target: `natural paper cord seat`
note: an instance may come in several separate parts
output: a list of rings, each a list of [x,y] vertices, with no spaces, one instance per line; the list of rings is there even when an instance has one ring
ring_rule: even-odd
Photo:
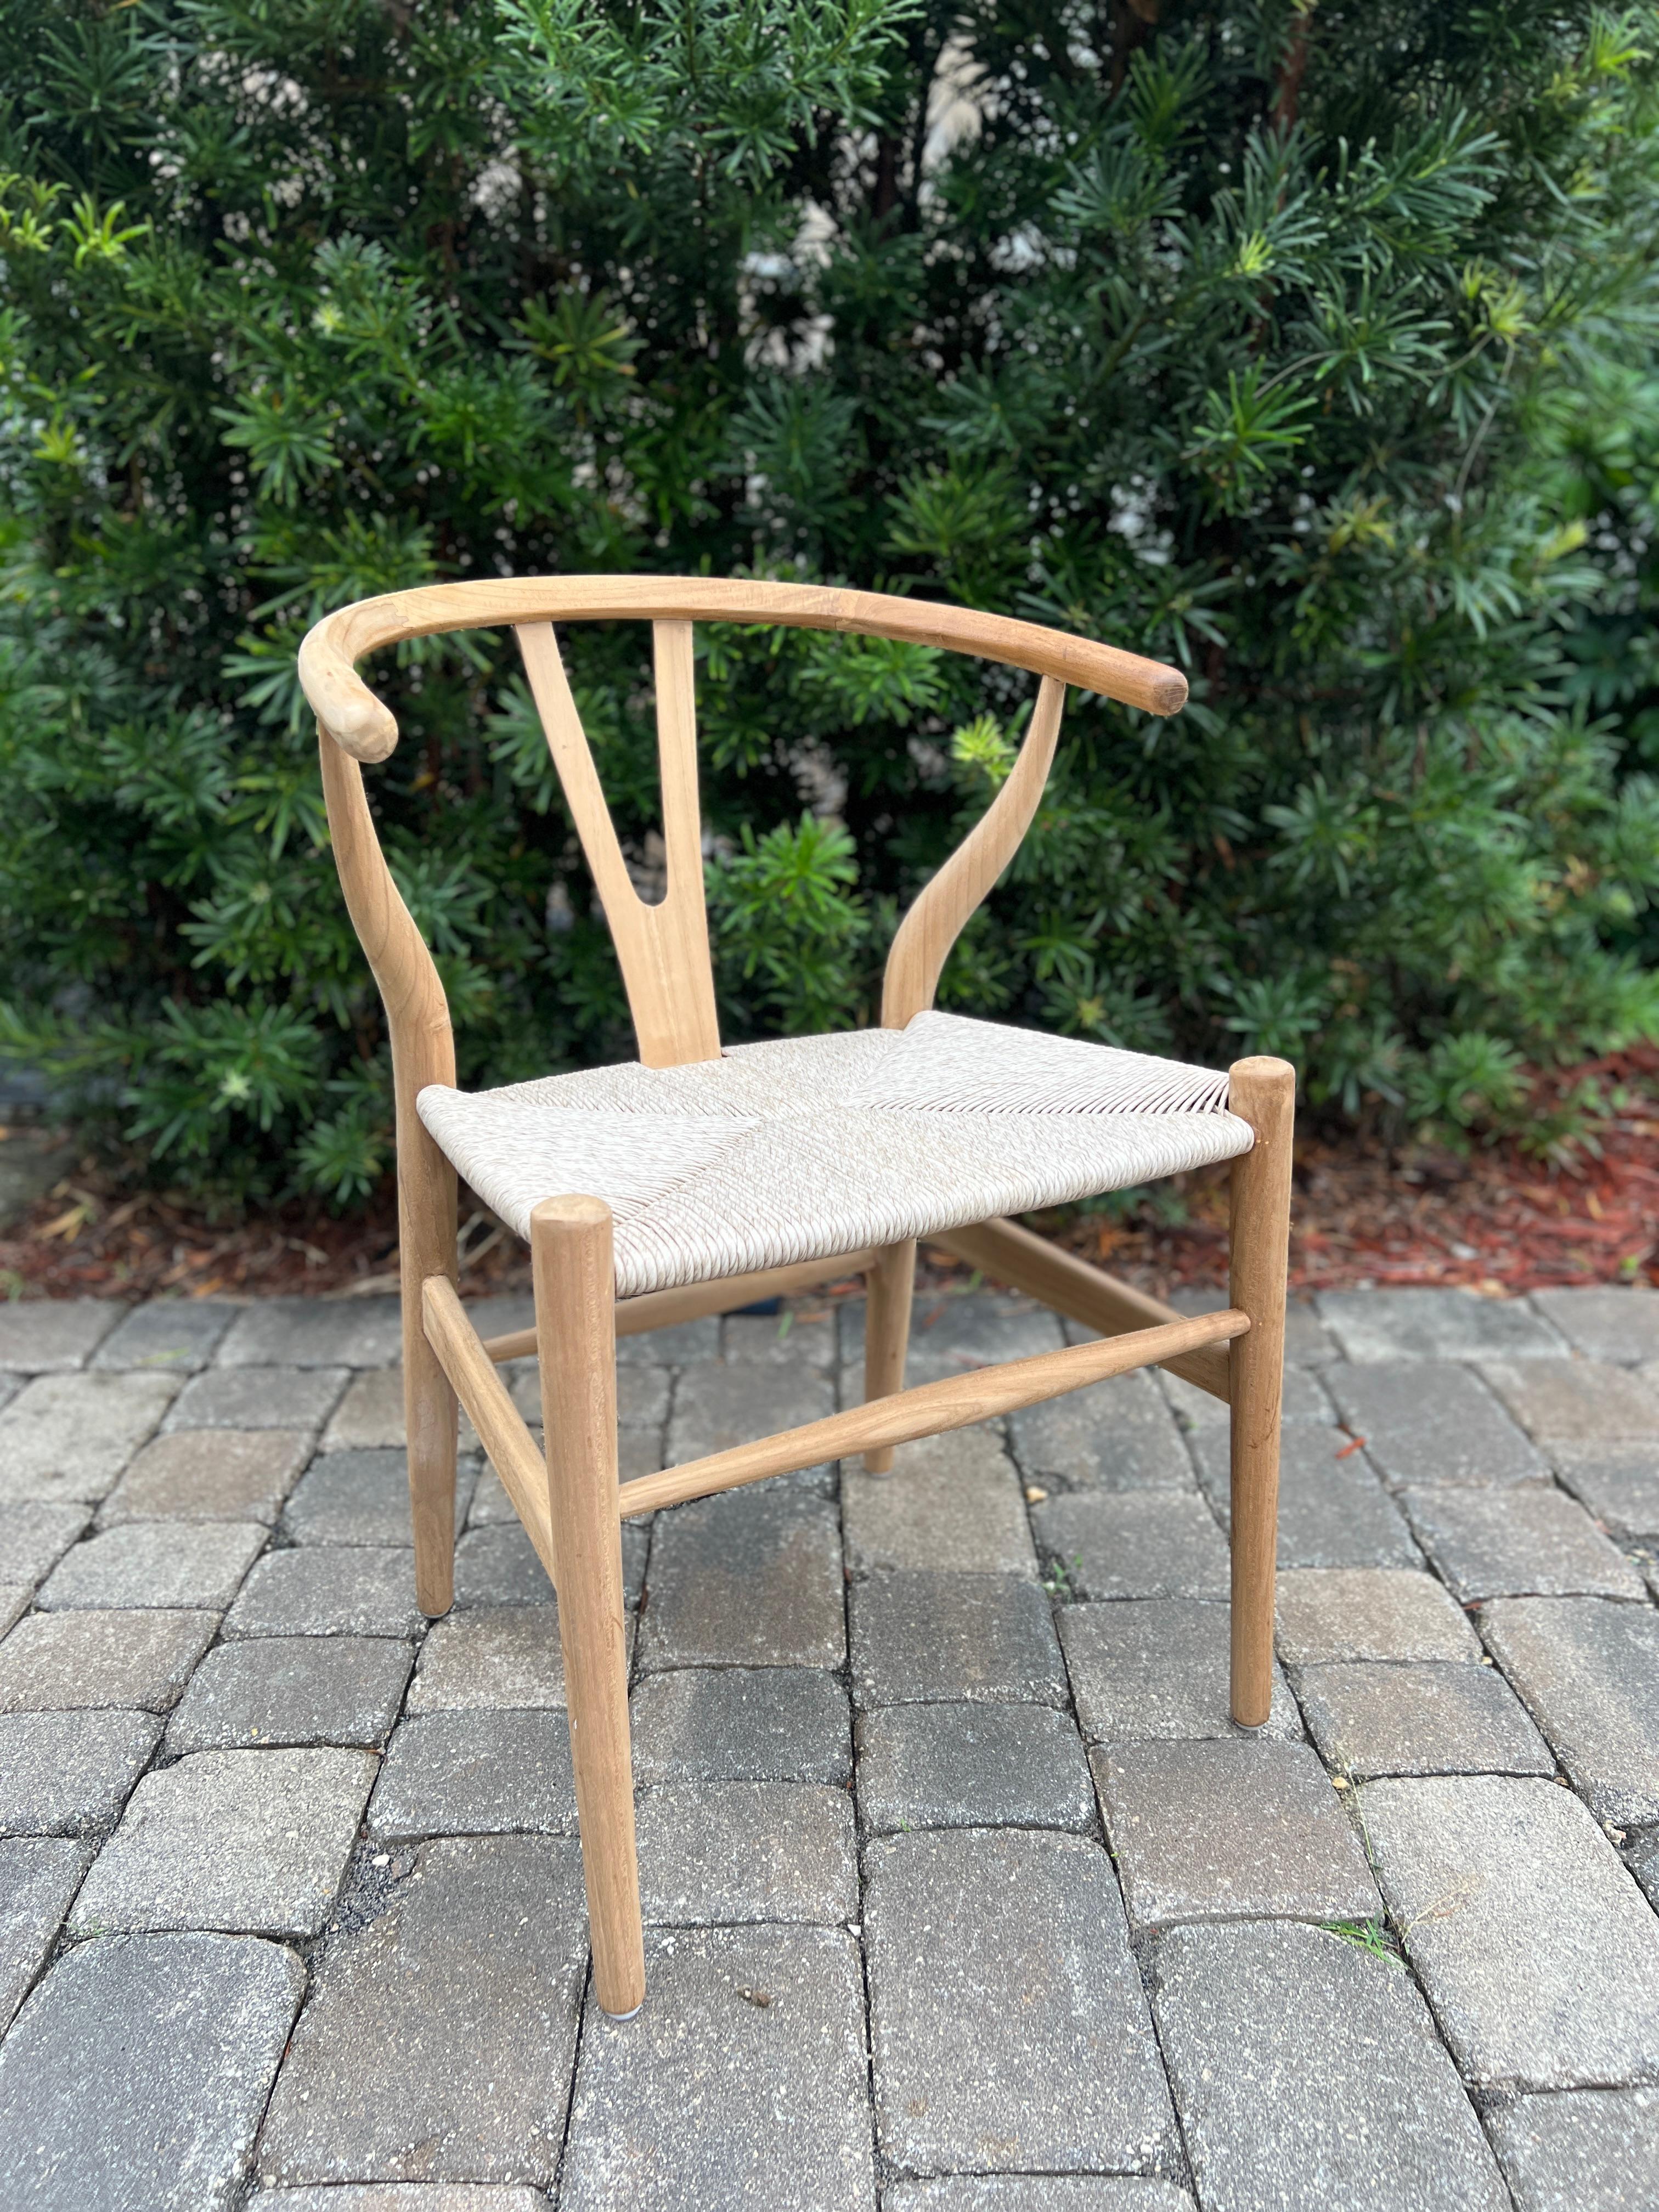
[[[1161,1364],[1231,1407],[1231,1714],[1245,1728],[1265,1724],[1271,1707],[1277,1483],[1295,1073],[1281,1060],[1245,1058],[1226,1073],[932,1011],[949,951],[1032,826],[1058,743],[1066,687],[1082,687],[1152,716],[1178,713],[1187,693],[1180,672],[1088,639],[955,605],[769,580],[611,576],[480,580],[401,592],[343,608],[315,626],[300,649],[300,678],[318,719],[331,834],[343,890],[387,1012],[396,1098],[405,1419],[417,1602],[435,1616],[453,1601],[458,1400],[465,1408],[556,1594],[567,1704],[599,2006],[615,2017],[638,2008],[645,1987],[630,1747],[621,1522],[782,1474],[861,1455],[869,1474],[889,1473],[896,1446],[979,1423],[1145,1365]],[[767,623],[862,635],[979,657],[1040,678],[1019,756],[983,816],[908,908],[889,952],[878,1028],[722,1048],[704,903],[696,749],[695,623]],[[453,1038],[441,977],[381,856],[359,765],[388,758],[398,725],[355,669],[362,656],[437,632],[513,628],[563,793],[618,954],[640,1060],[467,1094],[456,1088]],[[799,1427],[619,1482],[616,1340],[855,1272],[866,1277],[865,1401]],[[1082,1262],[1005,1217],[1231,1159],[1230,1304],[1190,1317]],[[652,623],[666,878],[664,897],[647,907],[635,890],[563,667],[554,623],[638,619]],[[918,1237],[1096,1332],[1060,1349],[904,1388]],[[481,1342],[458,1292],[457,1170],[531,1245],[536,1326]],[[533,1439],[500,1376],[499,1363],[534,1353],[539,1363],[545,1443]]]
[[[721,1059],[673,1068],[612,1066],[474,1094],[429,1085],[416,1097],[420,1118],[468,1183],[526,1241],[535,1205],[574,1189],[605,1199],[614,1216],[617,1296],[623,1297],[895,1243],[1165,1177],[1248,1151],[1251,1127],[1224,1111],[1225,1075],[1091,1043],[927,1012],[902,1030],[872,1030],[728,1048]]]

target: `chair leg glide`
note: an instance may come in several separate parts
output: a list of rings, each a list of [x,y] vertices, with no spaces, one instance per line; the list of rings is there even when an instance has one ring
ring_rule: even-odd
[[[1231,1344],[1231,1712],[1242,1727],[1261,1728],[1269,1717],[1273,1686],[1277,1517],[1295,1081],[1295,1070],[1282,1060],[1259,1055],[1234,1063],[1230,1074],[1229,1109],[1255,1128],[1255,1146],[1232,1162],[1231,1170],[1231,1305],[1250,1316],[1250,1330]]]
[[[597,2002],[612,2017],[627,2017],[644,2002],[644,1962],[635,1824],[618,1485],[611,1215],[599,1199],[572,1197],[545,1200],[533,1210],[531,1237],[556,1593]]]

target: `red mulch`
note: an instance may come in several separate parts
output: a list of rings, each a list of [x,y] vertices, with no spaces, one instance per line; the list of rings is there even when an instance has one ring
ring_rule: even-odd
[[[1536,1079],[1534,1106],[1543,1118],[1587,1081],[1599,1085],[1607,1109],[1589,1117],[1556,1164],[1533,1159],[1513,1144],[1474,1148],[1466,1156],[1417,1146],[1395,1152],[1376,1139],[1306,1137],[1297,1146],[1291,1278],[1297,1290],[1393,1285],[1464,1286],[1494,1296],[1559,1285],[1659,1280],[1659,1049],[1642,1048]],[[299,1205],[240,1224],[216,1224],[176,1194],[137,1192],[90,1164],[64,1179],[0,1243],[0,1296],[261,1295],[396,1290],[396,1211],[389,1191],[369,1213],[344,1222]],[[1158,1291],[1225,1281],[1226,1178],[1222,1170],[1176,1179],[1184,1219],[1172,1225],[1144,1207],[1127,1221],[1100,1214],[1054,1213],[1036,1224],[1079,1252]],[[470,1293],[528,1287],[524,1249],[485,1212],[464,1212],[462,1289]],[[942,1284],[962,1273],[937,1255],[933,1279]]]

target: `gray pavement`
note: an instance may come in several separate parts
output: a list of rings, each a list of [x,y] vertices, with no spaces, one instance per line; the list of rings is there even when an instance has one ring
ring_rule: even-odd
[[[1659,1292],[1605,1289],[1506,1302],[1435,1291],[1330,1293],[1297,1310],[1291,1332],[1277,1683],[1270,1727],[1247,1738],[1226,1713],[1225,1415],[1184,1384],[1143,1375],[900,1454],[890,1478],[824,1468],[661,1514],[626,1540],[648,2001],[635,2022],[609,2022],[592,2006],[556,1605],[493,1474],[465,1457],[455,1610],[429,1625],[414,1607],[392,1300],[0,1305],[0,2203],[11,2212],[525,2212],[550,2204],[621,2212],[1614,2212],[1659,2201]],[[623,1345],[623,1471],[647,1472],[858,1400],[860,1304],[805,1299],[787,1314],[697,1323]],[[914,1380],[1060,1345],[1062,1326],[1019,1299],[984,1292],[918,1302]],[[520,1326],[524,1301],[496,1299],[484,1329]],[[518,1365],[514,1398],[538,1419],[534,1368]]]

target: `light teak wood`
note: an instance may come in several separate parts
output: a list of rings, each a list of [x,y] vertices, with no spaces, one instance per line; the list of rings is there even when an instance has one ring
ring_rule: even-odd
[[[422,1310],[426,1334],[452,1386],[465,1410],[550,1578],[555,1580],[554,1551],[544,1459],[469,1321],[454,1287],[447,1277],[433,1276],[423,1285]]]
[[[732,1312],[750,1304],[794,1294],[862,1273],[876,1257],[872,1251],[860,1250],[836,1258],[759,1271],[699,1285],[646,1294],[618,1302],[615,1307],[616,1334],[619,1339],[709,1316]],[[532,1328],[504,1334],[484,1340],[482,1348],[492,1361],[500,1362],[537,1354],[537,1332]]]
[[[1028,732],[1014,766],[984,816],[917,896],[896,935],[885,968],[881,1025],[902,1029],[917,1013],[931,1008],[945,962],[961,932],[1012,858],[1036,812],[1054,759],[1065,699],[1065,685],[1051,676],[1043,677]]]
[[[1095,1267],[1010,1221],[995,1218],[972,1228],[945,1232],[927,1240],[1010,1287],[1025,1291],[1054,1310],[1109,1336],[1181,1320],[1176,1310]],[[1231,1395],[1230,1357],[1225,1346],[1207,1346],[1158,1363],[1224,1402]]]
[[[544,1200],[532,1212],[531,1237],[561,1641],[598,2003],[610,2014],[626,2017],[644,2001],[644,1972],[628,1706],[627,1653],[618,1492],[612,1232],[611,1212],[599,1199],[574,1196]]]
[[[1231,1165],[1231,1305],[1249,1316],[1250,1329],[1231,1347],[1231,1460],[1232,1713],[1239,1725],[1260,1728],[1269,1717],[1273,1682],[1277,1515],[1296,1076],[1285,1060],[1261,1055],[1234,1063],[1230,1073],[1230,1109],[1255,1129],[1255,1145]]]
[[[358,765],[325,739],[320,747],[322,777],[333,850],[349,912],[386,1006],[392,1056],[398,1189],[399,1253],[406,1440],[417,1602],[428,1615],[442,1615],[453,1603],[457,1419],[456,1397],[423,1329],[422,1285],[432,1276],[457,1277],[457,1188],[455,1172],[419,1120],[415,1100],[427,1083],[454,1084],[455,1058],[447,1000],[433,960],[385,865],[374,833]]]
[[[627,1517],[852,1455],[881,1449],[973,1425],[1147,1364],[1162,1363],[1193,1347],[1237,1339],[1252,1326],[1245,1313],[1230,1310],[1175,1322],[1164,1327],[995,1364],[911,1389],[779,1434],[629,1481],[620,1487],[621,1511]]]
[[[398,738],[395,720],[355,671],[357,659],[403,640],[467,629],[606,619],[757,623],[884,637],[1018,666],[1158,715],[1176,714],[1186,702],[1188,685],[1178,669],[1090,640],[1011,618],[920,599],[817,586],[713,578],[580,576],[482,580],[426,586],[360,601],[326,617],[311,629],[300,648],[300,677],[307,698],[332,742],[352,757],[369,763],[388,758]]]
[[[910,1322],[917,1246],[914,1238],[878,1249],[866,1272],[865,1395],[866,1402],[896,1393],[902,1389]],[[887,1445],[866,1450],[863,1460],[866,1473],[881,1475],[890,1471],[894,1449]]]
[[[692,629],[687,622],[654,624],[659,770],[667,884],[663,902],[649,906],[638,896],[629,874],[550,623],[520,626],[519,641],[547,740],[583,850],[594,878],[623,974],[643,1064],[655,1068],[718,1059],[720,1052],[704,897],[697,773]]]

